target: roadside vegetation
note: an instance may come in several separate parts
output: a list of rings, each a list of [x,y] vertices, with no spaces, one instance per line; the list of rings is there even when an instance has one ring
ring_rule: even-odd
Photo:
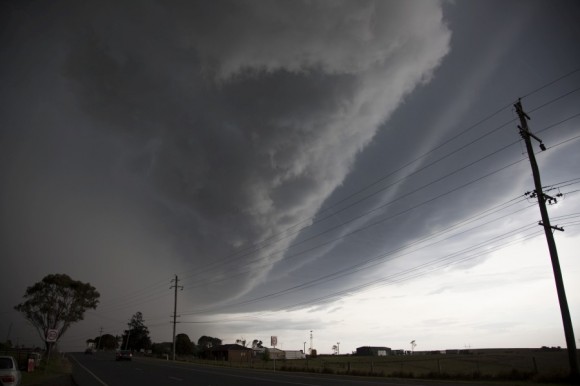
[[[72,367],[67,358],[62,355],[58,354],[50,358],[47,364],[44,359],[40,364],[33,372],[22,371],[22,386],[28,386],[44,384],[53,380],[70,377],[72,372]]]

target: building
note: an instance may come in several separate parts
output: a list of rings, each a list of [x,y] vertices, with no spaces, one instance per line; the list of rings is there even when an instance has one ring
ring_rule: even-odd
[[[252,356],[253,350],[249,348],[236,344],[226,344],[221,346],[212,347],[205,351],[204,355],[206,359],[218,360],[236,362],[248,362],[252,360]]]
[[[306,357],[306,355],[301,351],[303,350],[286,350],[284,351],[285,355],[285,359],[305,359]]]
[[[356,355],[363,356],[384,356],[391,355],[391,348],[385,347],[380,347],[365,346],[361,347],[356,348]]]
[[[285,352],[279,349],[273,348],[268,348],[260,347],[262,348],[257,348],[252,350],[253,352],[253,356],[256,358],[263,358],[266,352],[267,352],[268,358],[272,360],[278,360],[285,359]]]

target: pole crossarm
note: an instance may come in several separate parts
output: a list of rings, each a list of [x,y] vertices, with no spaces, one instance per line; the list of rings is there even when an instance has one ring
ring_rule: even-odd
[[[553,225],[549,227],[553,229],[553,230],[564,231],[564,228],[562,227],[558,227],[557,225]],[[539,220],[538,225],[543,226],[545,226],[543,222]]]

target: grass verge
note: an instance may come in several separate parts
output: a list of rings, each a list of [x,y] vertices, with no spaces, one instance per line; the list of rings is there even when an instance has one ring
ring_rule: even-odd
[[[47,363],[43,361],[33,372],[22,372],[22,386],[42,385],[50,383],[53,380],[71,375],[72,371],[71,365],[67,358],[55,355],[55,356],[49,359],[51,360]]]

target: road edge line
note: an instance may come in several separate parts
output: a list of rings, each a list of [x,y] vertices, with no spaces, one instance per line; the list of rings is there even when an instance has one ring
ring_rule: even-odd
[[[77,364],[78,365],[92,376],[102,385],[104,386],[108,386],[108,385],[92,372],[78,361],[74,356],[70,355],[69,357],[73,359]]]

